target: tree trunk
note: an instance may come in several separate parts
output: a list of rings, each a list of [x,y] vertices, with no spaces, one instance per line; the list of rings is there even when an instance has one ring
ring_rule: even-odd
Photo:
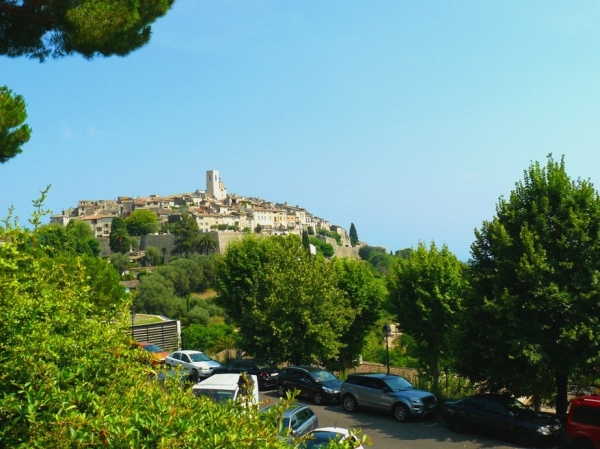
[[[432,388],[434,393],[438,396],[440,395],[439,382],[440,374],[439,361],[439,357],[435,357],[433,361],[432,360],[431,372],[433,379],[433,386]]]
[[[567,407],[568,407],[567,392],[567,374],[562,372],[556,372],[555,375],[557,397],[556,400],[556,413],[558,417],[566,417]]]

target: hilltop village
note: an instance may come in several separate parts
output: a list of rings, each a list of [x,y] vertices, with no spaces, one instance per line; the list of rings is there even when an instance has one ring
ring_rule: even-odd
[[[110,255],[108,241],[111,231],[112,220],[116,217],[126,218],[135,210],[147,210],[156,213],[159,224],[176,222],[182,213],[187,212],[195,219],[201,232],[212,232],[216,234],[219,244],[218,250],[222,253],[231,241],[243,238],[244,232],[253,231],[267,236],[295,234],[302,235],[303,231],[324,229],[338,234],[343,245],[338,245],[335,239],[321,235],[315,236],[333,245],[335,256],[358,258],[358,246],[352,247],[349,236],[344,228],[312,214],[303,208],[285,203],[274,203],[255,197],[246,197],[227,193],[225,185],[221,179],[217,170],[208,170],[206,174],[206,190],[165,196],[154,195],[133,198],[121,195],[115,200],[79,200],[77,207],[65,209],[62,213],[51,216],[51,223],[65,226],[72,220],[79,220],[88,223],[94,234],[101,243],[103,255]],[[141,237],[139,250],[143,251],[148,246],[163,248],[170,252],[173,240],[172,235],[160,233]]]

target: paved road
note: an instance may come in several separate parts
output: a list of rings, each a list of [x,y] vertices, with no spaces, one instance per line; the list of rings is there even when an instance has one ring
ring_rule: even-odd
[[[370,436],[373,444],[370,448],[377,449],[427,449],[431,448],[452,449],[513,449],[518,447],[510,442],[491,436],[472,434],[457,434],[448,429],[443,420],[436,416],[406,423],[398,423],[390,415],[365,412],[360,411],[352,414],[346,413],[340,405],[332,405],[316,406],[309,401],[299,400],[303,402],[309,404],[319,418],[319,426],[336,426],[350,428],[361,428],[362,432]],[[261,401],[269,400],[275,402],[280,400],[274,391],[260,392]],[[560,447],[556,444],[546,444],[543,449],[556,449]]]

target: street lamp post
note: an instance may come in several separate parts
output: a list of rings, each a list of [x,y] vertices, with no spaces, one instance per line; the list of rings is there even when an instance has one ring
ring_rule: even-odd
[[[386,340],[386,351],[387,371],[388,376],[390,373],[389,349],[389,337],[391,334],[391,328],[389,324],[385,324],[382,328],[382,332]]]

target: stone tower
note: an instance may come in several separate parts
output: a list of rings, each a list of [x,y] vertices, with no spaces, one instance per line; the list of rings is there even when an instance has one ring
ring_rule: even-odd
[[[220,181],[219,174],[218,170],[210,170],[206,172],[207,174],[206,180],[207,182],[206,189],[206,193],[212,196],[218,200],[222,200],[226,198],[227,195],[226,190],[224,183]]]

